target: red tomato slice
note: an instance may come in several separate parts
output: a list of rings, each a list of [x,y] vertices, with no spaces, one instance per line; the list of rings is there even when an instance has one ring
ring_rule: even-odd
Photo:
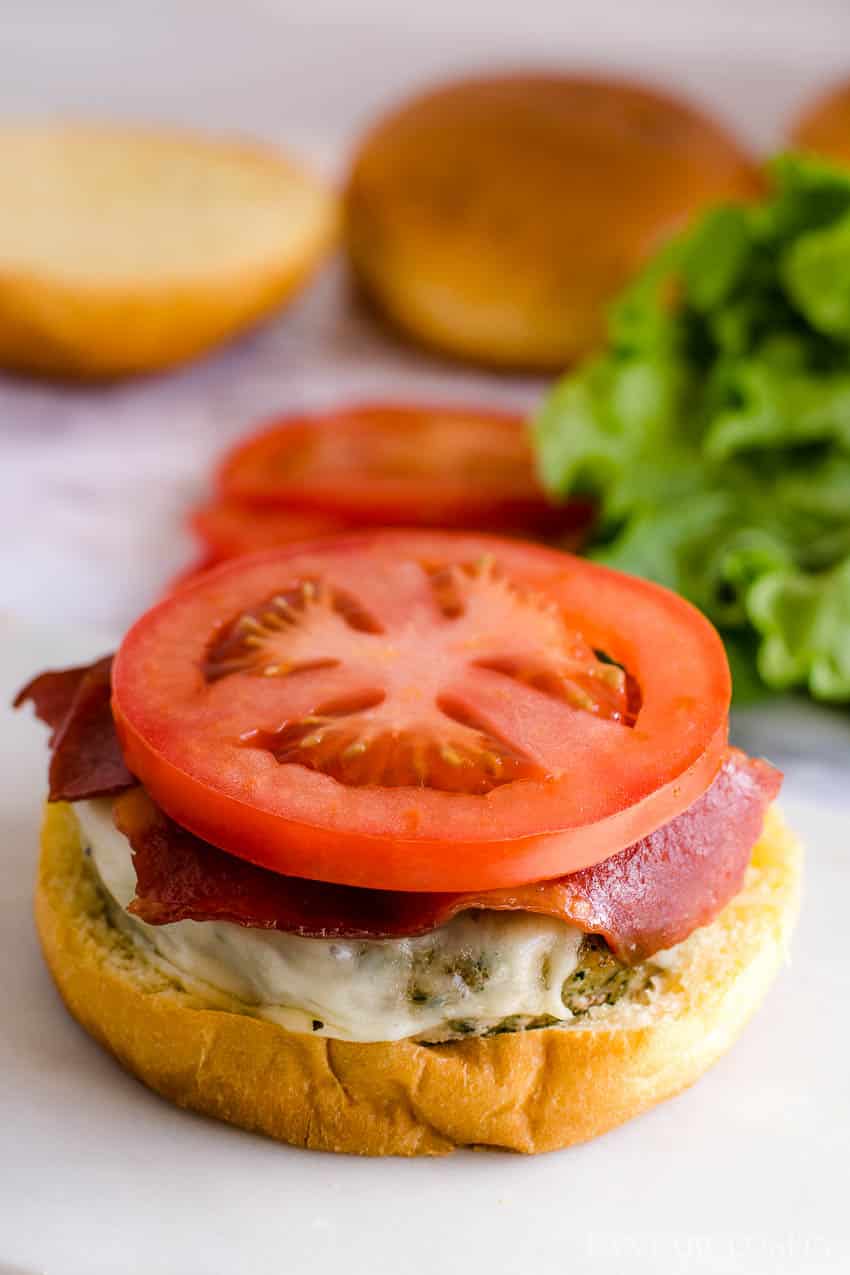
[[[316,538],[323,535],[347,530],[351,525],[340,519],[318,512],[272,508],[256,508],[246,507],[234,501],[218,501],[192,511],[189,516],[189,524],[207,547],[219,560],[259,550]]]
[[[359,523],[503,528],[509,525],[560,531],[588,522],[588,505],[555,508],[546,501],[535,475],[524,417],[511,413],[462,407],[372,404],[314,417],[289,417],[278,420],[240,444],[225,458],[217,474],[220,491],[227,500],[324,511]]]
[[[341,532],[360,529],[352,519],[343,520],[320,511],[290,510],[269,506],[254,506],[225,499],[191,511],[188,522],[206,546],[206,552],[200,566],[177,577],[180,582],[211,565],[239,555]],[[590,523],[590,508],[584,521],[577,506],[549,510],[550,525],[546,530],[557,537],[562,548],[578,548]],[[526,537],[542,530],[539,525],[531,528],[521,526],[500,528],[501,533]]]
[[[376,888],[430,891],[494,888],[559,876],[600,861],[675,817],[705,791],[719,768],[726,741],[730,680],[723,647],[713,627],[690,605],[664,589],[547,548],[492,537],[445,532],[385,531],[331,538],[243,558],[216,568],[155,607],[130,630],[115,658],[112,707],[128,765],[177,823],[230,852],[285,874]]]

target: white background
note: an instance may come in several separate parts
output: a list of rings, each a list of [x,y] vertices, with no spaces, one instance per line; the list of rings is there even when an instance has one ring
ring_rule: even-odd
[[[62,1012],[38,957],[28,909],[45,741],[34,722],[0,715],[0,832],[0,965],[6,1002],[0,1046],[0,1275],[218,1275],[292,1272],[469,1272],[759,1275],[848,1270],[846,1155],[848,1140],[846,899],[849,723],[844,715],[794,705],[737,719],[737,738],[787,769],[786,807],[809,844],[807,898],[793,961],[741,1042],[691,1093],[588,1147],[535,1160],[472,1153],[430,1163],[367,1163],[293,1151],[173,1111],[120,1073]],[[544,62],[635,68],[710,105],[761,148],[777,145],[785,121],[804,96],[835,73],[850,72],[849,0],[717,0],[457,2],[190,0],[146,3],[0,0],[0,115],[57,113],[159,120],[251,132],[293,146],[331,171],[340,170],[353,139],[376,110],[417,83],[460,68]],[[260,413],[406,390],[532,405],[541,388],[536,382],[473,375],[396,347],[349,305],[338,267],[332,269],[281,319],[191,370],[114,389],[67,391],[0,378],[0,611],[0,700],[36,668],[98,654],[192,552],[179,530],[182,511],[202,494],[212,453]],[[99,637],[66,626],[83,622],[107,626]],[[10,613],[48,626],[23,630]]]

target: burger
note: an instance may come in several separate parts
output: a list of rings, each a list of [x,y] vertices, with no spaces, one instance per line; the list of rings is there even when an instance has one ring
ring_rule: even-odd
[[[174,1103],[296,1145],[358,1154],[439,1154],[463,1145],[543,1152],[598,1135],[690,1085],[729,1047],[761,999],[784,956],[797,907],[801,851],[773,804],[782,778],[772,766],[728,747],[730,676],[722,644],[712,626],[688,603],[659,587],[543,546],[465,532],[370,530],[282,547],[224,563],[175,592],[137,620],[113,657],[35,677],[19,694],[52,730],[49,787],[36,898],[37,924],[47,965],[71,1014],[133,1074]]]

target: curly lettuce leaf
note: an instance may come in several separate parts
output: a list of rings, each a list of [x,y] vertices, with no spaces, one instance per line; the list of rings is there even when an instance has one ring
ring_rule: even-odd
[[[819,574],[791,570],[770,572],[756,581],[748,591],[747,606],[751,620],[763,637],[758,656],[758,665],[761,676],[768,685],[783,688],[806,685],[814,697],[827,701],[850,700],[850,560],[849,556],[829,571]]]
[[[738,206],[723,206],[709,212],[695,228],[687,243],[687,250],[682,253],[682,281],[687,302],[699,313],[710,314],[732,297],[751,266],[755,245],[754,238],[746,210]]]
[[[782,277],[787,289],[797,306],[814,328],[828,336],[846,340],[850,337],[850,216],[844,216],[836,224],[802,236],[786,253],[782,265]]]
[[[734,374],[728,378],[727,395],[733,406],[724,407],[714,416],[702,442],[706,458],[718,461],[752,451],[773,451],[779,448],[834,442],[840,450],[850,453],[850,371],[844,375],[800,374],[771,366],[760,357],[739,361]]]
[[[731,673],[735,704],[739,707],[752,704],[756,704],[774,696],[776,692],[770,689],[760,675],[758,667],[758,640],[752,629],[738,628],[734,629],[721,629]]]
[[[834,224],[850,211],[850,178],[846,172],[812,155],[789,152],[776,156],[767,167],[774,183],[771,197],[753,210],[753,222],[760,240],[772,244],[785,244],[818,229]]]
[[[607,349],[561,381],[545,401],[533,428],[542,482],[554,496],[591,495],[600,509],[591,554],[608,565],[659,581],[691,599],[725,631],[736,680],[736,696],[751,694],[758,675],[768,689],[803,684],[821,698],[850,701],[850,616],[845,607],[844,561],[850,556],[850,176],[811,159],[788,155],[771,164],[776,189],[763,205],[717,208],[661,251],[612,307]]]

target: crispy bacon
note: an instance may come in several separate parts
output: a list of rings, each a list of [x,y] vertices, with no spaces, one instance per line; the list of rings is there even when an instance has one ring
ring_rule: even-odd
[[[554,881],[523,887],[510,905],[560,916],[586,931],[601,934],[619,958],[632,964],[685,939],[695,929],[709,923],[740,890],[752,849],[761,834],[766,809],[779,791],[783,776],[773,766],[731,748],[713,784],[690,808],[648,836],[598,864]],[[509,906],[490,901],[488,907]]]
[[[34,679],[19,692],[14,701],[15,708],[28,701],[33,703],[37,716],[51,727],[49,781],[49,801],[72,801],[119,793],[136,783],[124,762],[112,717],[110,704],[112,656],[107,656],[88,666],[44,673]]]
[[[51,728],[51,746],[56,731],[66,717],[82,680],[98,664],[72,667],[60,670],[49,670],[35,677],[20,690],[13,701],[13,707],[18,708],[27,702],[31,702],[37,717]]]
[[[114,822],[131,843],[137,879],[136,897],[128,910],[152,925],[181,920],[225,920],[253,928],[275,929],[313,937],[391,937],[426,932],[451,914],[453,895],[408,893],[367,889],[283,876],[223,852],[180,827],[159,809],[144,790],[138,787],[120,797],[114,806]]]
[[[589,933],[601,934],[618,957],[632,963],[672,945],[711,920],[740,889],[751,850],[760,833],[766,808],[778,792],[782,775],[771,766],[731,749],[712,786],[685,812],[640,841],[596,865],[550,882],[480,893],[421,893],[372,890],[282,876],[234,857],[197,838],[168,818],[136,783],[124,764],[110,710],[110,656],[89,667],[42,674],[22,689],[14,703],[33,702],[37,715],[51,727],[50,800],[73,800],[124,793],[115,804],[115,821],[132,845],[138,887],[130,911],[155,926],[182,920],[216,920],[322,938],[396,938],[429,932],[461,911],[478,908],[526,911],[559,917]]]
[[[618,957],[631,964],[686,938],[694,929],[709,922],[740,889],[751,850],[761,831],[765,809],[778,790],[782,776],[770,766],[732,749],[711,788],[690,809],[648,837],[599,864],[560,879],[514,889],[461,894],[392,892],[323,883],[281,876],[220,851],[172,822],[139,787],[119,798],[115,808],[115,822],[131,843],[138,889],[129,910],[151,925],[183,920],[224,920],[247,926],[325,938],[396,938],[429,932],[461,911],[476,908],[528,911],[558,917],[589,933],[602,934]]]

